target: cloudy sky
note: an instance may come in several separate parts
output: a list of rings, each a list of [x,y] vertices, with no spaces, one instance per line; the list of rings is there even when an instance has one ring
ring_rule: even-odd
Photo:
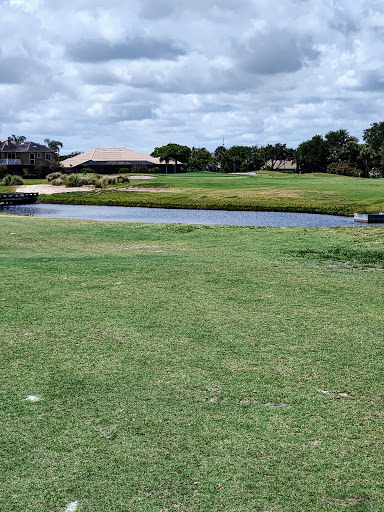
[[[0,0],[1,12],[0,83],[0,141],[12,134],[23,135],[29,140],[43,142],[46,137],[64,142],[63,154],[76,150],[83,151],[96,147],[123,147],[138,151],[150,152],[157,146],[172,142],[214,150],[225,139],[225,146],[283,142],[292,148],[315,135],[342,128],[361,139],[363,130],[373,122],[384,121],[384,1],[378,0],[139,0]]]

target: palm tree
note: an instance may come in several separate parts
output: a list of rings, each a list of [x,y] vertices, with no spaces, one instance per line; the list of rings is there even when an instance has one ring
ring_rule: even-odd
[[[12,140],[16,142],[23,142],[27,139],[26,138],[25,136],[21,136],[12,135],[7,139]]]
[[[218,146],[215,151],[215,153],[214,151],[215,157],[219,165],[221,172],[225,171],[224,170],[224,165],[226,153],[227,150],[226,150],[225,146]]]
[[[50,149],[51,149],[58,154],[59,154],[60,150],[63,146],[63,143],[59,141],[53,140],[48,139],[50,138],[46,138],[44,141]]]

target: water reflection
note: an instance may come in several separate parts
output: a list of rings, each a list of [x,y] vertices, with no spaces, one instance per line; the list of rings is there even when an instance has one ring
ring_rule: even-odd
[[[349,226],[356,225],[351,217],[285,212],[271,212],[207,210],[175,209],[132,207],[106,206],[74,205],[30,204],[3,208],[3,213],[29,216],[108,221],[159,223],[203,224],[218,225],[263,226],[285,227],[289,226],[318,227]]]

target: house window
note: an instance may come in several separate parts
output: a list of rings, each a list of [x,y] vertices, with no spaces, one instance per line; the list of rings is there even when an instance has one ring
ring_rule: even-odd
[[[34,153],[30,153],[30,163],[31,165],[35,165],[35,155]]]
[[[45,153],[45,160],[50,161],[51,159],[51,154],[49,153]]]
[[[7,159],[16,159],[16,153],[7,153]]]
[[[41,153],[37,153],[37,158],[40,159],[41,159],[42,155]]]

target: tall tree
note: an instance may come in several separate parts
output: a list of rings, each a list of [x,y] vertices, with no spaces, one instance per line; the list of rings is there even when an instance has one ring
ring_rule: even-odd
[[[349,134],[348,130],[344,129],[340,129],[340,130],[328,132],[324,137],[329,145],[331,150],[344,147],[348,142],[353,142],[358,143],[358,139],[355,137]]]
[[[11,136],[7,138],[16,142],[24,142],[26,139],[26,137],[24,136],[11,135]]]
[[[171,144],[168,144],[171,157],[174,161],[174,171],[176,174],[177,170],[177,163],[179,162],[182,164],[187,164],[191,154],[191,149],[187,146],[185,146],[173,143],[169,143]]]
[[[312,139],[302,142],[298,147],[296,151],[296,161],[298,165],[298,169],[303,172],[325,172],[327,167],[327,161],[329,154],[329,148],[328,144],[321,135],[315,135]]]
[[[55,140],[51,140],[48,138],[47,137],[44,141],[48,147],[58,154],[59,154],[60,150],[63,146],[63,143],[59,141]]]
[[[151,154],[151,156],[158,158],[162,161],[166,161],[166,174],[167,172],[168,164],[170,160],[174,160],[174,172],[177,172],[177,161],[183,164],[187,163],[191,153],[190,147],[180,145],[175,143],[170,143],[160,147],[156,147]]]
[[[234,145],[223,153],[222,166],[222,170],[229,173],[232,172],[248,172],[256,170],[256,168],[259,168],[259,154],[257,146],[250,147],[246,146],[238,146]]]
[[[256,171],[262,168],[264,161],[262,151],[263,150],[256,145],[250,147],[250,152],[248,157],[246,160],[246,164],[249,171]]]
[[[212,163],[212,157],[209,151],[205,148],[197,148],[193,147],[191,151],[190,157],[188,161],[188,170],[193,171],[206,171],[210,170],[210,167]]]
[[[166,166],[166,175],[168,172],[168,164],[171,158],[169,151],[167,147],[168,146],[162,146],[160,147],[155,147],[153,151],[152,151],[150,155],[155,158],[159,158],[160,162],[165,162]]]
[[[363,135],[363,140],[377,153],[379,152],[384,143],[384,122],[378,122],[380,123],[374,122],[376,123],[372,123],[370,128],[364,130]]]
[[[270,144],[262,148],[261,152],[263,157],[264,163],[268,168],[272,170],[277,169],[283,167],[284,163],[288,158],[292,154],[290,148],[287,148],[286,145],[287,144],[277,143],[274,145]]]
[[[375,157],[375,153],[371,146],[367,144],[361,144],[360,146],[359,159],[363,173],[362,176],[366,178],[370,176],[369,175],[373,165],[373,161]]]
[[[219,167],[222,172],[224,172],[224,167],[225,157],[227,149],[223,145],[217,147],[214,152],[216,160],[217,160],[218,164]]]

